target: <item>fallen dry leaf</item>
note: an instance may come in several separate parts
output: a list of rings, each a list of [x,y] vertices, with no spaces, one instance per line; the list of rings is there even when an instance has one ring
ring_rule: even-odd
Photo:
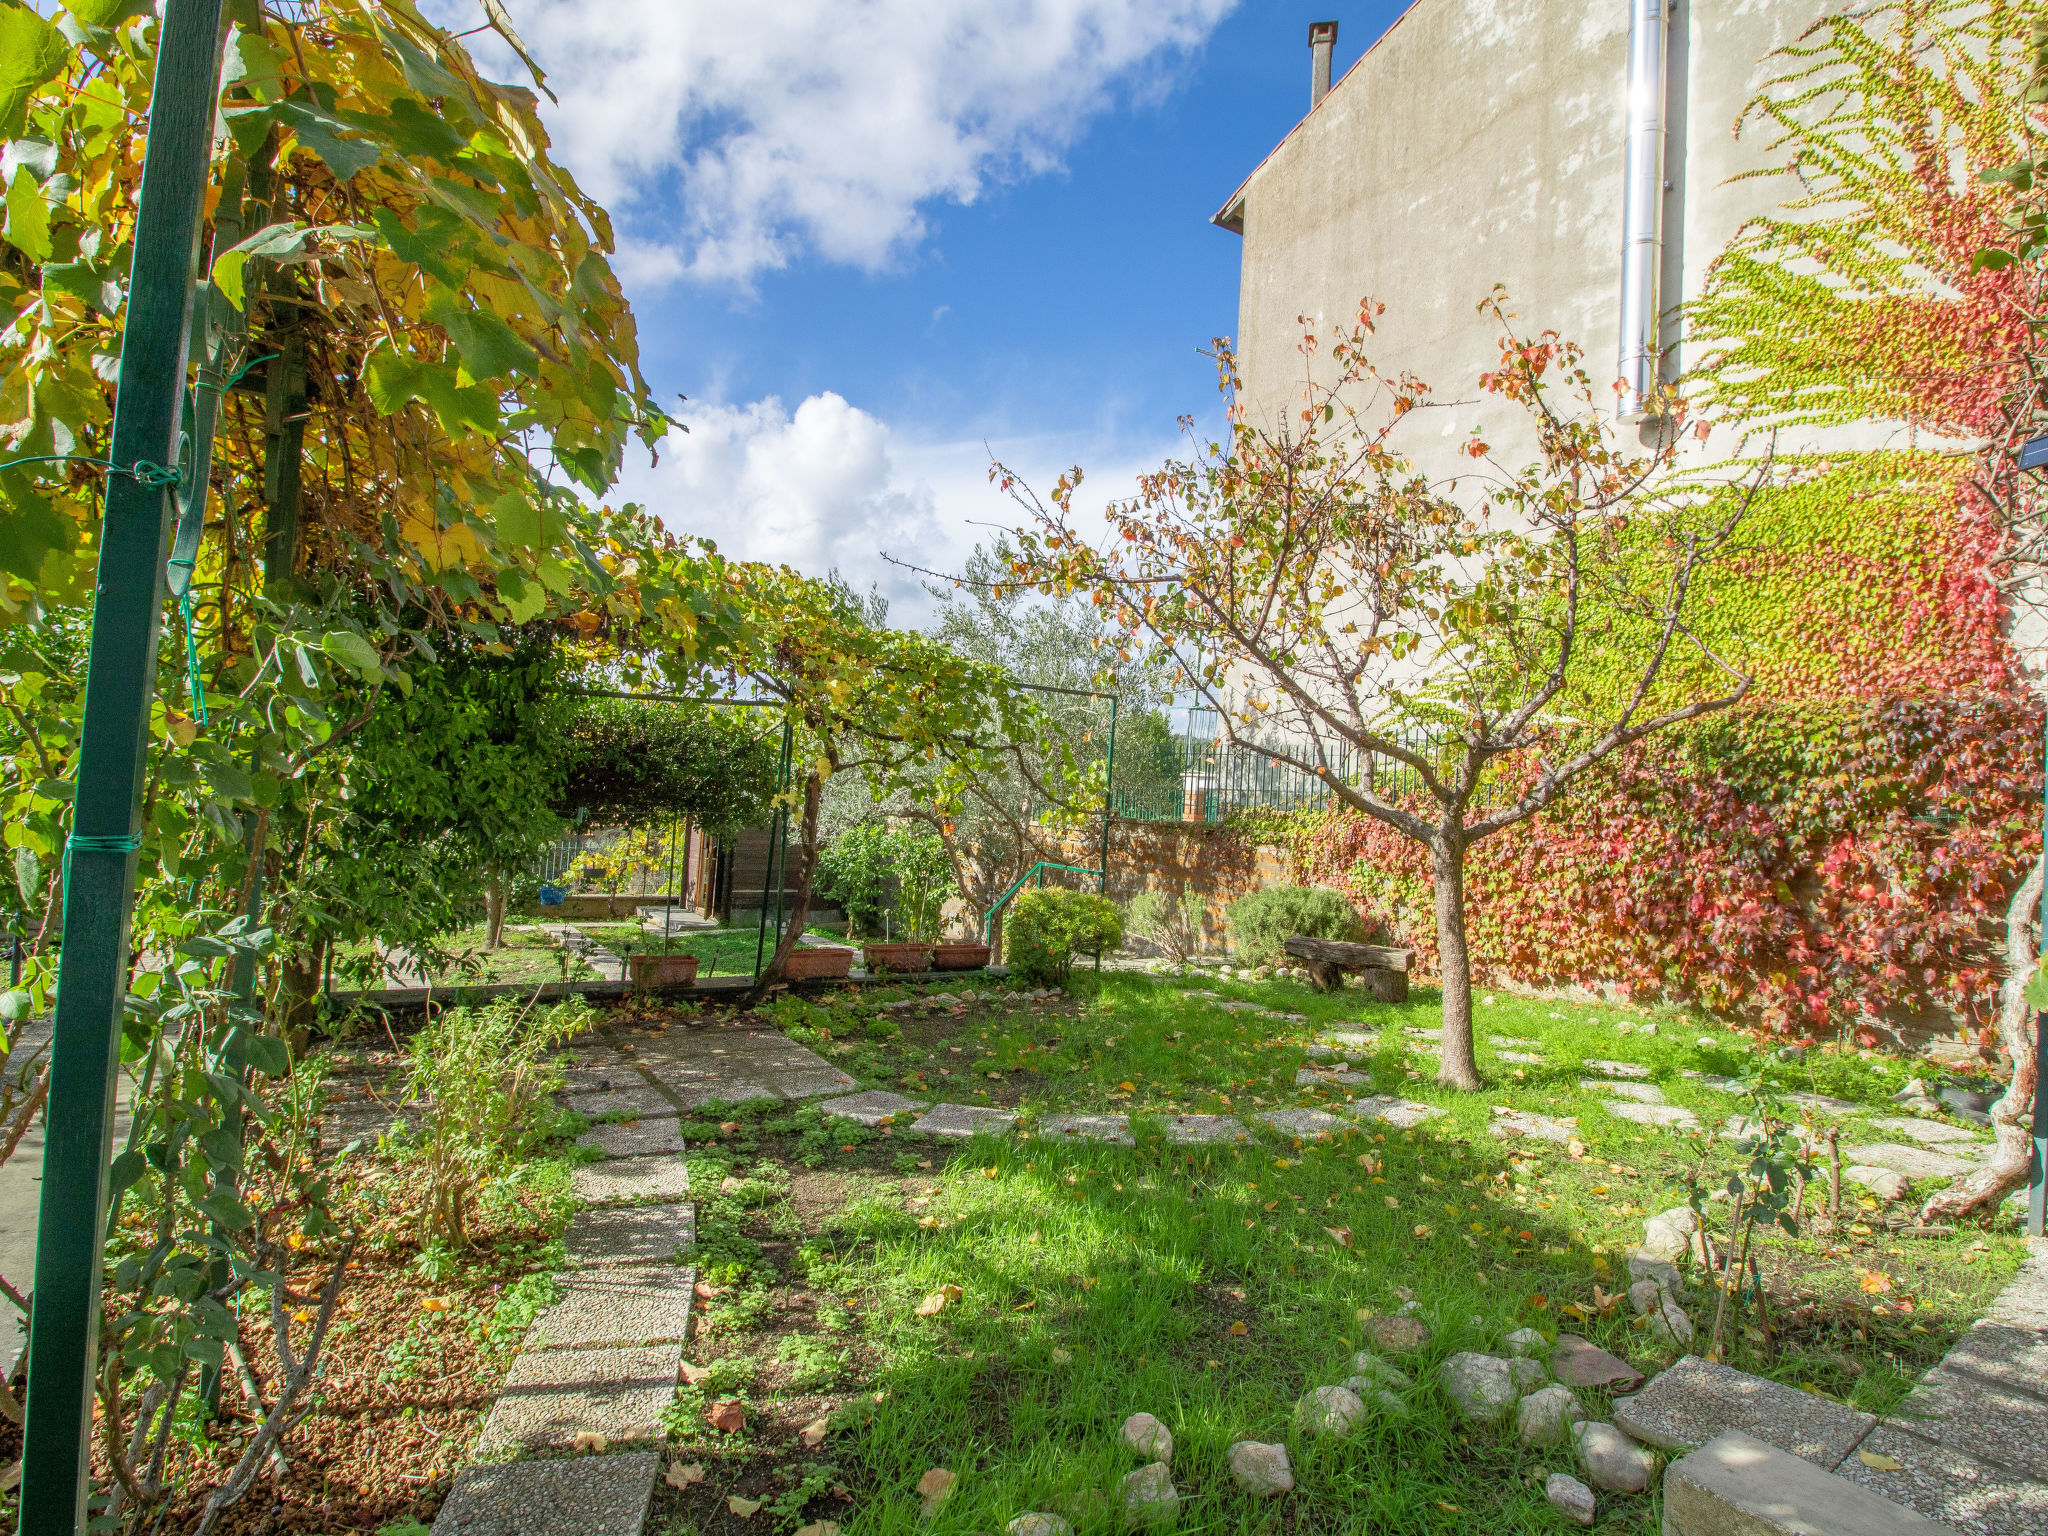
[[[572,1451],[578,1454],[601,1454],[608,1448],[609,1440],[604,1434],[593,1431],[584,1431],[575,1434],[572,1440]]]
[[[739,1133],[743,1128],[741,1122],[731,1121],[720,1122],[719,1129],[721,1134],[729,1135]]]
[[[830,1425],[829,1416],[823,1416],[805,1426],[800,1432],[800,1437],[805,1447],[814,1449],[824,1441],[829,1433]]]
[[[728,1433],[737,1433],[745,1426],[745,1412],[743,1404],[736,1400],[726,1400],[715,1405],[705,1413],[705,1420],[712,1428]]]
[[[698,1300],[710,1301],[716,1294],[715,1290],[708,1284],[700,1281],[695,1284],[693,1293]]]
[[[932,1518],[949,1497],[958,1481],[955,1473],[943,1468],[932,1468],[923,1475],[916,1488],[923,1502],[923,1513],[926,1519]]]
[[[1323,1229],[1341,1246],[1348,1248],[1352,1245],[1352,1232],[1348,1226],[1339,1228],[1327,1227]]]
[[[1859,1452],[1859,1458],[1865,1466],[1873,1470],[1886,1472],[1903,1470],[1903,1463],[1889,1455],[1864,1450]]]
[[[704,1467],[699,1463],[684,1464],[671,1462],[665,1467],[664,1478],[670,1487],[683,1488],[703,1481],[705,1477]]]
[[[694,1386],[711,1374],[710,1367],[697,1365],[686,1361],[681,1364],[681,1374],[686,1384]]]
[[[914,1310],[918,1316],[932,1316],[943,1310],[945,1306],[960,1299],[963,1294],[962,1288],[956,1284],[948,1284],[923,1299]]]
[[[1865,1270],[1860,1277],[1860,1285],[1863,1292],[1875,1294],[1887,1292],[1891,1289],[1892,1282],[1888,1274],[1878,1271]]]
[[[1242,1337],[1248,1333],[1248,1326],[1242,1321],[1236,1321],[1231,1324],[1228,1331],[1231,1335]]]
[[[729,1510],[734,1515],[741,1518],[749,1518],[762,1507],[762,1501],[743,1498],[733,1494],[727,1500]]]
[[[798,1528],[793,1536],[839,1536],[839,1528],[836,1523],[829,1521],[818,1521]]]

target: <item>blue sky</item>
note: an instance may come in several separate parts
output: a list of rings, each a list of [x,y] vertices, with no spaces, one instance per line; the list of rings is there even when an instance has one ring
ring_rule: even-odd
[[[620,491],[653,507],[678,531],[709,535],[731,552],[880,583],[909,623],[927,606],[914,580],[880,560],[881,551],[952,569],[989,523],[1017,520],[986,483],[987,445],[1040,481],[1079,461],[1105,496],[1172,451],[1180,412],[1216,413],[1213,370],[1199,350],[1235,328],[1240,241],[1207,219],[1308,107],[1308,22],[1337,17],[1339,74],[1401,12],[1401,4],[1287,0],[779,0],[747,7],[705,0],[511,0],[510,10],[562,100],[545,111],[560,156],[615,215],[648,378],[693,430],[665,445],[661,467],[630,466]],[[436,19],[473,26],[474,0],[437,0]],[[503,79],[518,69],[485,33],[472,44]]]

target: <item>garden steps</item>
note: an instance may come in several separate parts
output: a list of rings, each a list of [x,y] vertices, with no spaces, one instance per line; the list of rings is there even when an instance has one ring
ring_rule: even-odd
[[[685,1260],[694,1243],[694,1216],[675,1108],[628,1124],[597,1126],[592,1132],[624,1133],[645,1127],[657,1132],[645,1146],[612,1135],[603,1159],[577,1167],[571,1189],[586,1204],[563,1235],[569,1268],[559,1275],[560,1297],[535,1318],[478,1438],[478,1462],[460,1474],[433,1525],[435,1536],[641,1536],[651,1505],[690,1323],[696,1276]],[[640,1064],[617,1063],[608,1051],[584,1051],[577,1071],[640,1076]]]

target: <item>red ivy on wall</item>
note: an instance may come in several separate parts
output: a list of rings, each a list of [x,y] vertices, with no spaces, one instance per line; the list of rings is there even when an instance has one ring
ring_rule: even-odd
[[[2042,714],[2037,704],[2005,694],[1747,709],[1684,737],[1655,739],[1604,765],[1562,805],[1476,845],[1468,864],[1469,934],[1481,971],[1533,985],[1608,982],[1629,995],[1690,1002],[1782,1032],[1807,1032],[1944,1010],[1975,1027],[1995,1008],[2005,897],[2016,872],[2040,850]],[[1433,964],[1434,950],[1426,855],[1383,825],[1349,813],[1329,813],[1304,828],[1294,847],[1302,879],[1348,891],[1367,912],[1391,924]]]

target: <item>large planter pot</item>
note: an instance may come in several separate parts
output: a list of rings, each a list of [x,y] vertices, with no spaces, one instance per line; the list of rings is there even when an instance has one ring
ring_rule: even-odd
[[[923,972],[931,968],[934,947],[928,944],[899,942],[865,945],[862,951],[864,964],[870,972],[885,971],[901,974],[911,974]]]
[[[841,978],[849,976],[855,952],[848,947],[801,945],[791,952],[786,962],[785,977],[790,981]]]
[[[941,943],[932,948],[931,967],[936,970],[967,970],[985,968],[989,962],[991,953],[989,945],[977,943]]]
[[[691,954],[636,953],[628,957],[630,978],[636,988],[686,986],[695,985],[699,963],[698,957]]]

